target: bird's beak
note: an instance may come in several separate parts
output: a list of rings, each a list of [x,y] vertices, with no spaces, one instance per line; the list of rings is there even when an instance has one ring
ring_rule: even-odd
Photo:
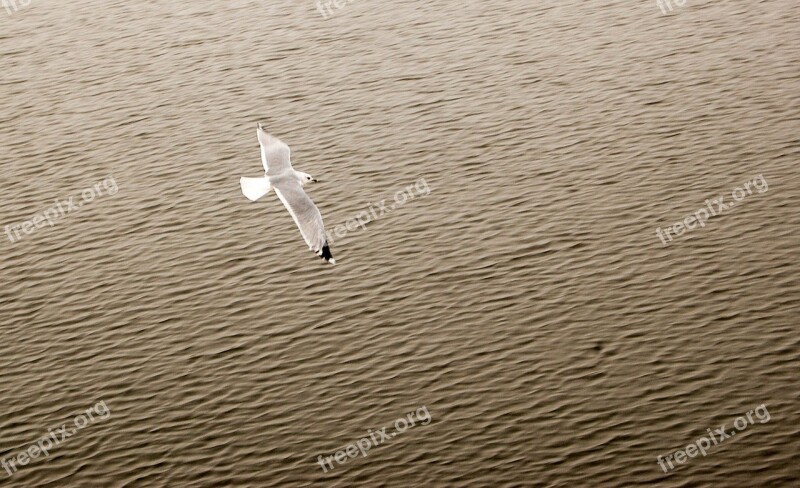
[[[314,178],[313,179],[312,177],[311,182],[315,183],[320,181],[319,180]]]

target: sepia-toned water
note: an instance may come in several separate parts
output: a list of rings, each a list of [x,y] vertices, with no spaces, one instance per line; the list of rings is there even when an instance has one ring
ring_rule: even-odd
[[[664,15],[655,1],[355,1],[320,12],[313,1],[31,1],[0,9],[0,277],[0,461],[17,463],[0,469],[0,487],[418,486],[447,487],[799,486],[800,482],[800,175],[800,12],[794,0],[723,2],[691,0]],[[291,217],[273,193],[254,204],[241,195],[238,177],[262,175],[255,121],[291,145],[294,166],[321,180],[307,189],[331,229],[353,228],[331,243],[336,267],[310,253]],[[666,471],[657,462],[743,416],[764,405],[744,429]],[[324,459],[424,407],[431,417],[340,463]],[[82,427],[43,454],[28,448],[78,417]],[[689,229],[657,234],[709,208],[720,195],[728,208]],[[353,218],[368,214],[370,223],[356,228]],[[62,212],[71,196],[81,207]]]

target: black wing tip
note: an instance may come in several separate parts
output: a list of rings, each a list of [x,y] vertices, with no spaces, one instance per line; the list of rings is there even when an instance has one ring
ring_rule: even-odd
[[[336,264],[336,262],[331,253],[328,243],[326,242],[323,246],[322,250],[318,253],[318,256],[322,259],[334,265]]]

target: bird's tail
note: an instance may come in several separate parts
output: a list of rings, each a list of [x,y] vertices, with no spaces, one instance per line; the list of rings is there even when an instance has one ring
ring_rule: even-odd
[[[240,177],[240,183],[243,194],[251,201],[256,201],[266,195],[270,191],[271,186],[267,177],[254,178],[246,177]]]

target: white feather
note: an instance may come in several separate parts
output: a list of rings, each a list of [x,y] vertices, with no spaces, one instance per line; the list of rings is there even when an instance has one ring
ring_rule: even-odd
[[[271,186],[267,177],[254,178],[248,177],[241,177],[240,182],[241,188],[243,193],[249,200],[254,202],[266,195],[270,191]]]

